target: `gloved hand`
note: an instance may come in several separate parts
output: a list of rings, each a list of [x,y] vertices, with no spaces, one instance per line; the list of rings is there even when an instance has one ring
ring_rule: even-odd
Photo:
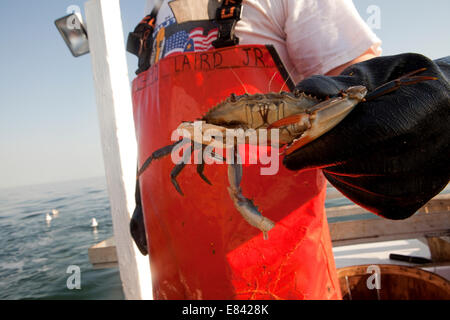
[[[330,183],[355,203],[381,216],[391,219],[404,219],[410,216],[448,185],[450,174],[449,158],[450,152],[450,57],[433,61],[421,55],[408,53],[394,56],[376,58],[351,66],[335,77],[313,76],[299,83],[296,88],[319,97],[336,96],[343,89],[356,85],[365,85],[371,93],[376,88],[390,81],[421,68],[428,68],[418,75],[438,77],[438,80],[430,80],[401,87],[397,90],[359,104],[346,118],[333,129],[321,137],[285,157],[283,163],[289,170],[299,170],[307,168],[322,168],[324,174]]]

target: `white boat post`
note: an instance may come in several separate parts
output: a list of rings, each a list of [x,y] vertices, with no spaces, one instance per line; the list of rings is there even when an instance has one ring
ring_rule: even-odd
[[[114,234],[121,280],[126,299],[153,299],[152,289],[151,274],[148,257],[142,256],[132,240],[129,230],[129,221],[135,206],[134,197],[136,180],[137,148],[132,111],[132,101],[125,47],[120,5],[119,0],[88,0],[85,5],[88,34],[94,80],[103,154],[113,225]]]

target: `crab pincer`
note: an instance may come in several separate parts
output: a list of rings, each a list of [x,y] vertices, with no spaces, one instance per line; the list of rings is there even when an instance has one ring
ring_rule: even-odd
[[[425,81],[437,80],[437,77],[422,76],[415,75],[426,70],[426,68],[421,68],[402,76],[376,88],[369,93],[366,87],[362,86],[354,86],[340,92],[340,96],[323,101],[308,110],[304,113],[295,114],[291,116],[283,118],[271,124],[267,129],[273,129],[277,128],[282,129],[289,129],[303,128],[307,124],[307,129],[291,142],[287,146],[284,154],[288,155],[324,134],[333,128],[347,116],[352,111],[355,106],[361,102],[370,101],[394,91],[403,86],[411,85]]]
[[[349,114],[357,104],[364,100],[367,93],[366,87],[362,86],[355,86],[347,89],[338,97],[326,100],[317,104],[313,107],[307,110],[305,113],[297,114],[279,120],[271,124],[268,128],[269,130],[277,128],[282,129],[289,129],[294,132],[299,132],[299,135],[292,140],[288,145],[285,151],[287,155],[316,139],[333,128]]]

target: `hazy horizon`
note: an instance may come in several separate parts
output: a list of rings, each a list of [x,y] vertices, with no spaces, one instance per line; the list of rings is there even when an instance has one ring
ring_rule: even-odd
[[[106,176],[104,175],[98,175],[100,176],[85,177],[81,178],[77,178],[77,177],[67,180],[51,181],[39,183],[26,184],[20,185],[6,186],[4,187],[0,186],[0,190],[12,190],[17,188],[32,187],[42,186],[53,185],[69,183],[73,183],[88,180],[105,179],[106,181]]]

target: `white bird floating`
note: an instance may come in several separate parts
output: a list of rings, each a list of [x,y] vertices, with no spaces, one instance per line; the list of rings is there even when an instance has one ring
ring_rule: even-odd
[[[46,215],[46,221],[49,222],[53,219],[52,218],[48,212]]]
[[[97,222],[96,218],[92,218],[91,227],[96,228],[98,226],[98,222]]]
[[[52,213],[54,217],[57,217],[59,215],[59,211],[56,209],[52,209]]]

